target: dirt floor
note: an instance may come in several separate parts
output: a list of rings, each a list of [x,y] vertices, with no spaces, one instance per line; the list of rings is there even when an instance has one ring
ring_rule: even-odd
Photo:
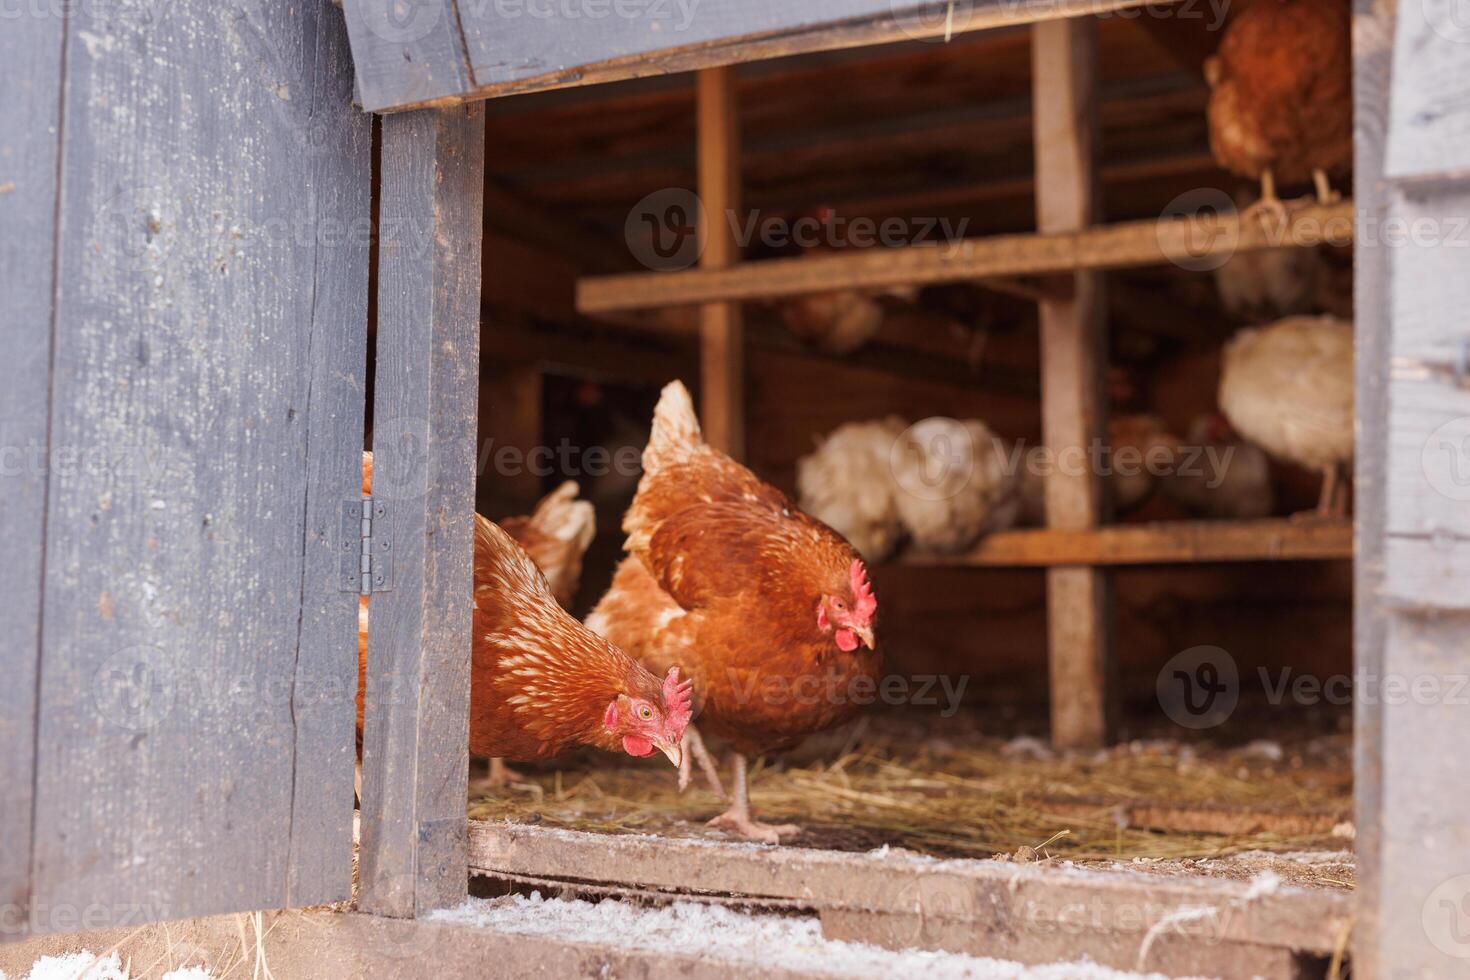
[[[809,742],[800,752],[755,768],[751,784],[752,804],[763,819],[803,825],[794,846],[857,851],[889,846],[941,857],[981,857],[1128,868],[1153,873],[1251,878],[1268,869],[1294,885],[1353,888],[1350,735],[1276,731],[1272,738],[1241,742],[1138,739],[1101,752],[1056,753],[1035,737],[986,735],[984,718],[957,716],[937,725],[931,720],[879,715]],[[680,796],[672,768],[603,757],[577,759],[557,769],[523,771],[524,784],[493,789],[481,778],[471,780],[470,816],[521,821],[591,831],[721,839],[726,835],[704,825],[723,805],[700,778]]]

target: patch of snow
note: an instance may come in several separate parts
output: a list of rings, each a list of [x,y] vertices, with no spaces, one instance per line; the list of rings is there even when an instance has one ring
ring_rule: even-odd
[[[487,928],[511,934],[532,935],[639,950],[680,953],[694,957],[709,957],[762,969],[783,969],[833,977],[924,976],[929,980],[964,978],[971,980],[1145,980],[1145,975],[1118,971],[1089,962],[1027,966],[1006,960],[921,950],[892,951],[870,945],[824,939],[817,918],[751,913],[686,901],[649,909],[613,899],[596,903],[580,900],[546,899],[535,893],[530,897],[515,895],[491,900],[471,899],[457,908],[431,913],[433,920]],[[1148,974],[1147,980],[1164,980],[1160,974]]]
[[[1275,894],[1280,888],[1282,884],[1282,877],[1272,870],[1264,870],[1252,878],[1240,901],[1247,903],[1262,897]]]
[[[45,956],[35,961],[24,980],[130,980],[130,975],[123,967],[118,953],[114,951],[105,957],[100,957],[87,950],[59,956]],[[161,980],[215,980],[214,975],[200,966],[173,969],[162,975]],[[7,980],[5,972],[0,970],[0,980]]]
[[[60,956],[45,956],[34,962],[26,980],[129,980],[128,974],[123,970],[118,954],[114,952],[103,958],[84,950]]]
[[[1246,744],[1239,752],[1242,756],[1265,759],[1269,761],[1278,762],[1284,758],[1284,750],[1280,743],[1272,740],[1258,739]]]

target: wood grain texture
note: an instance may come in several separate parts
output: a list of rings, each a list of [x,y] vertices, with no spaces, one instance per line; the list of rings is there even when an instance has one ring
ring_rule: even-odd
[[[93,907],[104,896],[109,914],[138,920],[337,900],[350,894],[351,763],[327,738],[345,739],[352,726],[351,687],[318,691],[313,683],[351,670],[354,602],[322,571],[327,502],[352,496],[362,371],[363,303],[349,294],[366,284],[368,120],[353,109],[341,15],[328,5],[297,0],[258,6],[170,5],[165,17],[144,5],[110,8],[105,19],[80,14],[67,31],[54,362],[33,857],[35,908]]]
[[[1389,22],[1395,26],[1385,165],[1379,166],[1382,131],[1359,115],[1359,158],[1378,206],[1364,216],[1386,220],[1357,261],[1369,271],[1360,292],[1358,337],[1368,339],[1370,352],[1389,355],[1386,393],[1367,375],[1368,402],[1359,404],[1362,452],[1383,452],[1384,475],[1370,484],[1360,536],[1374,563],[1364,574],[1382,576],[1369,600],[1376,620],[1359,637],[1359,675],[1375,683],[1359,693],[1359,720],[1368,722],[1358,756],[1367,849],[1362,914],[1369,926],[1359,945],[1362,975],[1430,977],[1454,973],[1470,949],[1464,938],[1464,900],[1470,889],[1470,835],[1458,815],[1466,804],[1455,751],[1465,734],[1467,601],[1470,584],[1470,529],[1463,515],[1470,497],[1470,393],[1466,376],[1470,339],[1461,314],[1467,295],[1465,268],[1470,251],[1464,139],[1464,105],[1445,104],[1445,95],[1465,83],[1466,34],[1425,25],[1448,12],[1449,4],[1423,3],[1359,11],[1359,55],[1380,57]],[[1380,66],[1360,90],[1360,97],[1382,99]],[[1395,224],[1418,232],[1397,238],[1389,232]],[[1387,425],[1363,414],[1387,410]],[[1429,845],[1436,860],[1413,860]]]
[[[1388,177],[1410,179],[1454,174],[1470,178],[1470,20],[1458,0],[1422,0],[1397,6],[1391,118],[1385,172]]]
[[[1032,28],[1032,68],[1036,169],[1037,230],[1042,234],[1071,233],[1093,226],[1099,214],[1097,168],[1097,48],[1095,20],[1079,19],[1041,23]],[[1083,566],[1052,566],[1047,573],[1051,740],[1064,747],[1096,747],[1113,738],[1116,667],[1111,648],[1111,583],[1105,571]],[[1044,443],[1061,453],[1075,446],[1084,452],[1106,436],[1106,408],[1101,380],[1106,366],[1104,282],[1097,271],[1077,271],[1071,296],[1045,299],[1038,304],[1042,367],[1042,422]],[[1094,528],[1105,518],[1102,476],[1087,468],[1077,473],[1053,472],[1045,482],[1048,527],[1070,531]]]
[[[1357,437],[1354,468],[1355,551],[1353,660],[1356,670],[1381,676],[1388,619],[1380,594],[1385,579],[1388,458],[1388,415],[1391,339],[1389,254],[1382,244],[1363,243],[1354,254],[1354,305]],[[1363,220],[1381,225],[1388,215],[1388,199],[1382,179],[1386,160],[1396,0],[1353,0],[1354,179],[1353,195]],[[1385,798],[1382,705],[1358,698],[1354,704],[1354,824],[1357,831],[1357,904],[1352,952],[1355,968],[1367,977],[1389,974],[1381,917],[1382,835],[1380,820]]]
[[[595,313],[726,300],[761,300],[827,289],[939,284],[983,278],[1068,273],[1078,270],[1104,270],[1195,261],[1208,256],[1259,250],[1289,243],[1312,247],[1325,241],[1344,246],[1352,241],[1354,210],[1350,201],[1330,206],[1293,209],[1285,233],[1265,233],[1258,222],[1238,223],[1229,217],[1203,235],[1183,219],[1119,222],[1076,231],[972,237],[945,244],[852,250],[828,256],[774,259],[723,270],[706,269],[584,277],[578,281],[576,304],[580,313]]]
[[[738,0],[709,0],[696,4],[632,4],[633,16],[614,16],[615,6],[579,5],[570,10],[548,4],[529,14],[530,4],[461,0],[457,7],[477,87],[458,98],[476,99],[700,70],[807,53],[923,39],[1089,14],[1103,14],[1142,6],[1147,0],[984,0],[954,3],[954,16],[947,18],[945,6],[924,0],[824,0],[799,4],[743,3]],[[420,103],[406,103],[388,108],[411,108]]]
[[[454,0],[343,0],[360,103],[367,111],[380,112],[402,107],[456,101],[473,88]]]
[[[473,106],[395,115],[383,121],[377,352],[374,416],[374,496],[392,509],[395,588],[372,598],[363,761],[364,776],[359,908],[379,914],[406,917],[463,900],[467,885],[465,843],[473,545],[484,165],[484,110]]]
[[[740,250],[734,236],[741,208],[740,137],[733,70],[729,68],[704,69],[697,77],[698,186],[708,227],[700,267],[723,270],[739,263]],[[742,310],[736,302],[705,303],[700,309],[701,421],[707,442],[737,459],[744,458],[745,333]]]
[[[0,690],[0,783],[7,788],[0,800],[0,909],[24,909],[29,901],[35,748],[35,702],[40,643],[50,366],[52,346],[57,180],[61,117],[63,21],[60,17],[21,17],[10,20],[0,35],[0,84],[11,96],[0,100],[0,244],[0,308],[5,309],[6,325],[0,332],[0,532],[6,556],[0,566],[0,632],[5,638],[0,657],[6,679]],[[26,916],[0,918],[0,942],[28,932]]]
[[[981,567],[1025,567],[1067,565],[1105,565],[1350,559],[1353,555],[1353,528],[1348,521],[1305,523],[1282,519],[1251,521],[1211,520],[1126,524],[1080,529],[1047,528],[1009,531],[988,535],[969,553],[958,555],[911,555],[902,563],[912,565],[963,565]]]
[[[1051,961],[1089,954],[1097,961],[1134,969],[1142,932],[1180,906],[1219,908],[1222,913],[1211,919],[1210,946],[1249,943],[1318,953],[1331,952],[1351,911],[1349,896],[1326,890],[1306,891],[1285,887],[1257,901],[1241,900],[1248,883],[1217,879],[1078,871],[998,862],[913,860],[896,853],[879,862],[868,855],[800,848],[760,848],[702,840],[662,839],[641,835],[610,835],[473,820],[470,825],[471,867],[477,871],[605,883],[677,893],[760,897],[824,912],[843,911],[889,914],[920,913],[936,931],[910,937],[907,944],[1037,962],[1038,945],[1053,940]],[[1188,937],[1190,946],[1198,957],[1200,936]]]

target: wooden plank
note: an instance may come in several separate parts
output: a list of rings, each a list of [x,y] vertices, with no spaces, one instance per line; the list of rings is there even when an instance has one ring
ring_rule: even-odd
[[[1075,232],[1093,225],[1098,217],[1097,142],[1097,45],[1095,20],[1079,19],[1041,23],[1032,28],[1037,225],[1042,234]],[[1047,573],[1048,640],[1052,741],[1062,747],[1093,747],[1108,743],[1113,736],[1116,667],[1111,648],[1111,581],[1103,570],[1084,566],[1052,566]],[[1106,363],[1104,283],[1099,272],[1078,271],[1071,297],[1046,298],[1038,304],[1042,367],[1042,423],[1044,443],[1060,452],[1085,451],[1105,438],[1107,416],[1102,384]],[[1045,480],[1048,527],[1065,531],[1085,531],[1100,525],[1105,513],[1102,475],[1089,466],[1071,474],[1058,467]]]
[[[1187,906],[1210,918],[1208,932],[1186,933],[1197,952],[1201,935],[1225,948],[1238,943],[1330,954],[1350,917],[1351,903],[1346,893],[1282,888],[1257,900],[1244,900],[1247,882],[1059,869],[992,861],[931,859],[896,851],[885,857],[801,848],[759,848],[695,839],[675,839],[643,835],[608,835],[513,824],[470,821],[470,865],[474,871],[617,885],[697,898],[720,895],[776,900],[822,911],[825,924],[830,913],[921,914],[931,928],[903,943],[1037,962],[1048,958],[1074,961],[1085,954],[1102,963],[1135,969],[1142,936],[1161,920]]]
[[[1040,567],[1064,565],[1124,565],[1256,561],[1345,560],[1353,557],[1353,528],[1348,521],[1295,522],[1285,518],[1253,521],[1213,520],[1127,524],[1078,529],[1051,528],[1009,531],[988,535],[970,552],[960,555],[911,554],[902,559],[905,565],[960,565],[980,567]]]
[[[729,300],[761,300],[831,289],[935,284],[1001,276],[1040,275],[1194,262],[1209,256],[1258,250],[1290,244],[1313,247],[1324,242],[1344,246],[1352,241],[1354,210],[1351,202],[1293,209],[1285,231],[1266,231],[1259,222],[1238,223],[1232,216],[1200,224],[1180,218],[1115,223],[1071,232],[1002,235],[962,239],[950,244],[850,250],[826,256],[775,259],[724,270],[705,269],[586,277],[578,281],[576,306],[581,313],[594,313]]]
[[[0,567],[0,635],[5,636],[5,681],[0,691],[0,781],[0,840],[0,909],[29,909],[34,778],[36,685],[40,643],[48,441],[49,384],[52,347],[55,245],[64,22],[60,16],[14,18],[0,35],[0,84],[12,97],[0,100],[0,224],[7,230],[0,237],[0,308],[5,309],[7,326],[0,333],[0,499],[4,499],[0,530],[6,556]],[[27,934],[29,916],[0,915],[0,942]]]
[[[698,185],[707,229],[699,267],[716,270],[729,268],[739,263],[739,247],[734,236],[740,209],[740,133],[732,68],[714,68],[699,72],[697,86]],[[700,309],[701,421],[707,442],[737,459],[744,457],[744,385],[745,335],[741,308],[734,302],[705,303]]]
[[[374,113],[407,106],[423,106],[461,100],[473,87],[472,74],[465,58],[464,42],[453,0],[342,0],[356,73],[358,97],[363,108]]]
[[[1394,80],[1385,172],[1390,178],[1411,179],[1455,174],[1461,178],[1470,177],[1470,22],[1456,0],[1426,0],[1398,5],[1393,69]]]
[[[809,53],[923,39],[1090,14],[1101,15],[1143,6],[1149,0],[980,0],[954,3],[950,17],[944,5],[927,0],[825,0],[800,4],[742,3],[738,0],[706,0],[700,4],[654,3],[575,7],[544,5],[531,15],[532,4],[460,0],[458,10],[478,87],[461,97],[479,99],[721,67]],[[392,108],[412,108],[410,102]]]
[[[1355,559],[1354,568],[1354,667],[1361,674],[1382,677],[1388,616],[1380,595],[1385,580],[1389,383],[1391,340],[1389,254],[1382,242],[1363,242],[1355,251],[1354,276],[1357,438],[1354,465]],[[1392,962],[1381,920],[1383,876],[1381,818],[1385,795],[1382,703],[1360,697],[1354,701],[1354,818],[1357,865],[1356,912],[1352,951],[1354,967],[1363,977],[1391,976]],[[1384,182],[1396,0],[1353,0],[1354,196],[1363,220],[1381,228],[1388,215],[1388,199]]]
[[[104,23],[73,24],[66,34],[65,100],[58,126],[66,146],[60,177],[50,441],[55,450],[48,480],[32,861],[32,913],[81,908],[132,921],[338,900],[350,895],[351,763],[339,743],[352,724],[351,686],[315,688],[350,671],[355,598],[314,579],[340,525],[323,515],[358,489],[352,461],[361,438],[345,441],[361,408],[363,311],[368,229],[369,120],[352,108],[345,33],[338,12],[319,2],[288,1],[234,12],[223,30],[216,7],[171,5],[165,18],[143,4],[111,9]],[[38,929],[68,928],[55,917],[32,923]]]
[[[481,473],[489,482],[497,512],[530,513],[542,495],[547,473],[531,454],[543,443],[543,373],[540,364],[507,364],[494,368],[481,378],[479,389],[481,454],[491,465]],[[504,472],[494,466],[495,452],[503,447],[514,447],[526,464]],[[493,336],[502,332],[498,324],[490,322],[484,332]],[[482,347],[495,341],[482,335]],[[560,480],[572,474],[554,474]]]
[[[484,137],[483,111],[476,105],[393,116],[383,121],[381,227],[392,231],[380,244],[376,383],[374,412],[375,496],[390,507],[395,582],[392,590],[373,596],[364,739],[359,908],[379,914],[407,917],[462,901],[466,891],[465,824],[477,405]]]

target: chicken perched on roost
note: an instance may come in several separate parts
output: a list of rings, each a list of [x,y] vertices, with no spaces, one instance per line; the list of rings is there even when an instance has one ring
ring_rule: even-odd
[[[891,458],[894,445],[906,428],[906,422],[894,415],[880,421],[855,422],[842,425],[823,438],[813,452],[797,461],[797,486],[801,508],[843,535],[867,561],[881,561],[893,552],[903,533],[897,505],[897,486],[893,476]]]
[[[1274,493],[1267,454],[1257,446],[1240,440],[1222,414],[1199,415],[1191,425],[1175,470],[1166,477],[1162,485],[1164,493],[1192,513],[1219,519],[1248,519],[1269,516],[1274,506]]]
[[[1333,317],[1289,317],[1265,327],[1240,331],[1225,347],[1219,392],[1219,408],[1239,434],[1281,460],[1324,473],[1318,513],[1324,516],[1341,516],[1347,511],[1344,469],[1354,455],[1354,369],[1352,324]]]
[[[568,482],[543,499],[531,516],[508,519],[506,529],[476,514],[469,750],[492,759],[491,782],[504,781],[509,775],[500,760],[536,761],[583,744],[642,757],[661,750],[677,766],[682,759],[682,738],[692,710],[690,685],[671,667],[662,683],[626,653],[588,630],[565,611],[555,592],[569,600],[576,590],[582,557],[594,531],[591,505],[576,499],[576,484]],[[362,597],[359,616],[359,680],[356,724],[361,738],[364,715],[369,616],[368,597]],[[365,452],[363,492],[371,493],[372,455]],[[544,571],[532,557],[533,552],[544,564]]]
[[[1326,264],[1320,252],[1313,248],[1283,247],[1235,253],[1213,273],[1221,303],[1227,312],[1236,318],[1259,322],[1312,311],[1324,287],[1327,274]]]
[[[937,416],[922,420],[910,427],[891,453],[896,509],[903,526],[918,550],[950,554],[964,551],[983,535],[1013,527],[1021,513],[1019,478],[1006,446],[981,420],[958,420]]]
[[[1329,181],[1347,175],[1353,161],[1353,140],[1350,15],[1348,0],[1256,0],[1228,22],[1218,52],[1204,63],[1211,91],[1208,114],[1211,149],[1220,165],[1238,175],[1261,182],[1262,199],[1251,207],[1286,216],[1275,187],[1315,181],[1318,200],[1326,204],[1335,198]]]
[[[863,560],[836,532],[800,511],[785,495],[704,442],[688,391],[676,381],[665,388],[655,411],[653,430],[643,457],[644,476],[624,522],[627,552],[610,589],[587,620],[588,626],[635,654],[652,671],[675,665],[688,670],[701,706],[700,726],[728,741],[734,749],[734,800],[711,824],[773,844],[800,829],[792,825],[769,825],[753,819],[747,793],[747,757],[796,747],[806,736],[836,726],[854,715],[877,679],[880,661],[875,638],[877,603]]]

